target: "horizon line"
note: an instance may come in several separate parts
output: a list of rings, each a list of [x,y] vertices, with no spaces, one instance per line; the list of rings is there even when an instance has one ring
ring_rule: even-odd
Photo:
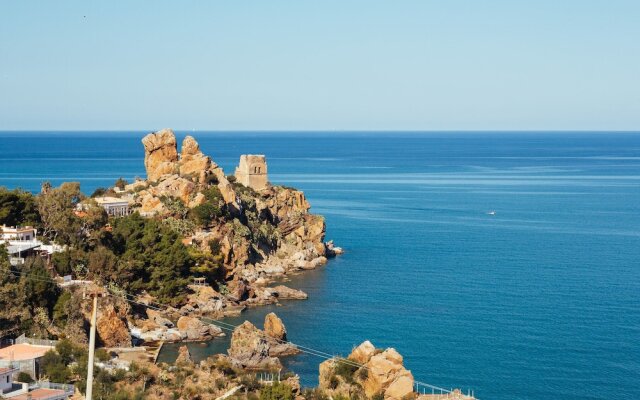
[[[482,129],[475,130],[473,129],[401,129],[397,130],[391,129],[294,129],[199,129],[165,128],[155,129],[141,129],[0,129],[0,133],[23,132],[54,133],[87,133],[91,132],[100,133],[108,132],[117,133],[124,133],[157,132],[163,129],[170,129],[176,132],[222,133],[640,133],[640,129],[635,130],[617,129],[613,130],[599,129],[595,130],[581,129]]]

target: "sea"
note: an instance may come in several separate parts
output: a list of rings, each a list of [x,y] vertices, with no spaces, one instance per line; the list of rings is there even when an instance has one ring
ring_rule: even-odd
[[[640,399],[640,133],[600,132],[177,132],[179,138],[192,134],[206,152],[230,175],[242,153],[266,154],[271,182],[303,189],[312,206],[312,211],[326,217],[327,237],[346,252],[317,270],[291,277],[286,284],[307,291],[309,299],[253,309],[223,322],[236,325],[247,319],[261,325],[265,314],[274,310],[285,322],[291,342],[331,355],[345,355],[365,339],[378,347],[395,347],[417,380],[441,387],[472,390],[479,399]],[[80,181],[85,194],[110,185],[118,178],[145,177],[141,139],[146,132],[56,132],[0,132],[0,185],[38,192],[42,182]],[[286,359],[286,366],[300,375],[304,386],[317,385],[319,356],[303,354]],[[227,349],[228,340],[189,344],[193,356],[199,359]],[[178,348],[168,344],[159,358],[171,362]]]

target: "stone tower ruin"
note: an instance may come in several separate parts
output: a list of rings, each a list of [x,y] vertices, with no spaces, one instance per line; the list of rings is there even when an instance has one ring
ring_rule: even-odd
[[[239,163],[235,171],[235,176],[238,182],[257,191],[265,189],[268,185],[267,168],[266,159],[264,155],[241,155]]]

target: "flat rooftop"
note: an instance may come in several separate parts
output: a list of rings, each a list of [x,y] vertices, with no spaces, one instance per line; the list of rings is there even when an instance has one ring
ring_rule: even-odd
[[[29,360],[42,357],[46,352],[54,348],[53,346],[47,346],[33,345],[24,343],[22,344],[16,344],[0,349],[0,360],[5,360],[18,361]]]
[[[102,205],[109,204],[124,203],[128,204],[128,200],[114,197],[97,197],[93,199],[99,204]]]

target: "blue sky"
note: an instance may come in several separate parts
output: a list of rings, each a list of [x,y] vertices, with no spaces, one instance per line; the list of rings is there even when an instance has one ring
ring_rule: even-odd
[[[23,129],[155,129],[165,127],[206,130],[557,130],[640,130],[640,1],[542,1],[428,1],[353,1],[347,0],[301,1],[29,1],[4,1],[0,7],[0,130]]]

